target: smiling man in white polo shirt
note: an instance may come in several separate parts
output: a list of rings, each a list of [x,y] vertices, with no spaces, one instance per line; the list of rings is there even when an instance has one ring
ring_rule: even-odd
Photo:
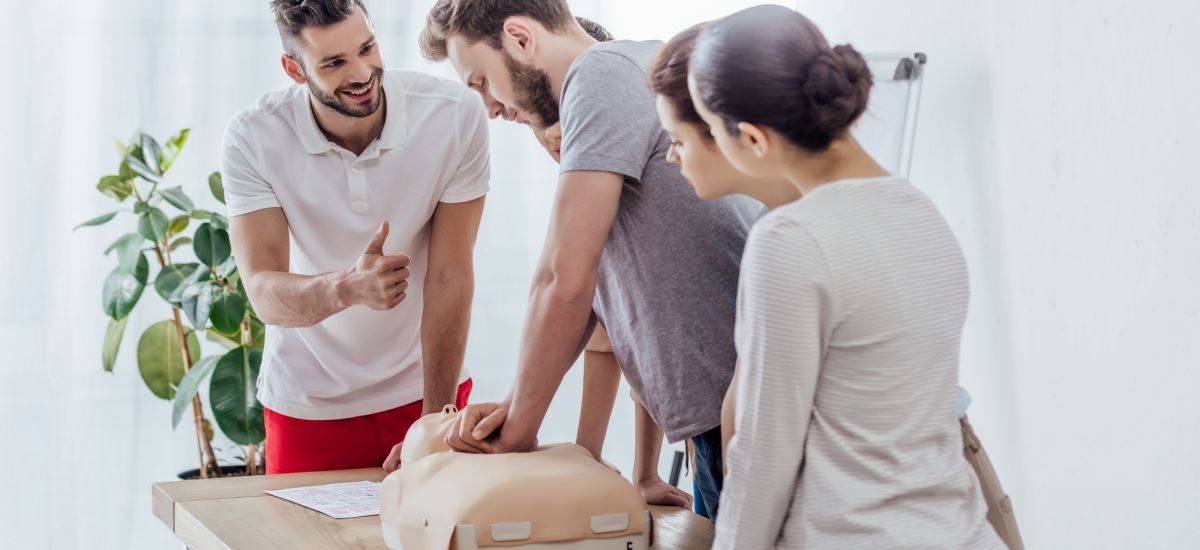
[[[384,71],[370,18],[361,0],[272,0],[284,48],[283,69],[298,85],[268,94],[230,121],[223,147],[222,171],[231,223],[230,233],[240,272],[255,310],[268,327],[258,395],[266,410],[268,473],[398,465],[399,445],[412,421],[451,402],[464,407],[472,384],[462,366],[473,288],[472,252],[489,182],[488,140],[485,111],[463,85],[416,72]]]

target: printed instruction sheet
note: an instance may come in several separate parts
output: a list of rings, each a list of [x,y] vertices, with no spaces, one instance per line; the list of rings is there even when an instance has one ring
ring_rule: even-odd
[[[336,519],[341,519],[379,515],[379,494],[381,483],[366,481],[359,481],[277,490],[269,490],[264,492],[322,513]]]

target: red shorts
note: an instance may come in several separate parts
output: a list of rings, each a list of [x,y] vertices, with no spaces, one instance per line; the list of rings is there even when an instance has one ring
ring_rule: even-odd
[[[423,401],[417,401],[406,405],[377,413],[344,419],[326,420],[308,420],[293,418],[265,409],[264,414],[266,433],[266,463],[268,475],[299,472],[380,467],[395,444],[402,442],[409,428],[422,415]],[[466,406],[473,382],[469,379],[458,387],[456,406],[461,409]]]

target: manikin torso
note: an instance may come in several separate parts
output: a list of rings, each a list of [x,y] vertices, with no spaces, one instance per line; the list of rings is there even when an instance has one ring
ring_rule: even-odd
[[[611,545],[616,538],[629,539],[629,548],[644,548],[649,545],[651,528],[648,507],[638,491],[618,473],[596,461],[588,451],[574,444],[547,445],[528,453],[470,454],[450,451],[443,439],[457,420],[458,411],[448,405],[442,412],[425,415],[411,426],[401,451],[401,468],[387,477],[381,490],[381,517],[386,538],[391,548],[440,550],[491,547],[522,547],[527,545],[553,543],[563,548],[588,548],[600,541]]]

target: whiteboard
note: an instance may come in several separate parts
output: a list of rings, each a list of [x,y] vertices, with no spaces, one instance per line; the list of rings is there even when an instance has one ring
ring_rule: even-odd
[[[873,84],[867,109],[851,129],[852,133],[868,153],[884,168],[894,174],[909,176],[920,93],[926,56],[920,53],[912,54],[870,54],[864,56],[872,73]]]

